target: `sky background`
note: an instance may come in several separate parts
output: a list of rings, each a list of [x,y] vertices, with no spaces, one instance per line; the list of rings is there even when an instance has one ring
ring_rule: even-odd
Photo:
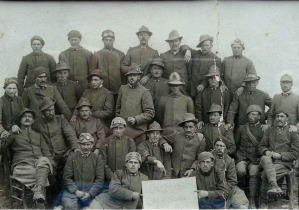
[[[100,50],[103,46],[101,39],[101,32],[107,29],[113,30],[117,36],[114,47],[126,53],[129,47],[139,45],[136,33],[143,24],[153,32],[149,45],[160,53],[170,50],[166,40],[171,30],[176,29],[183,37],[182,44],[186,44],[195,49],[201,34],[208,34],[214,37],[214,45],[213,52],[218,51],[219,57],[223,58],[232,55],[230,44],[236,38],[243,40],[246,48],[243,55],[251,59],[255,66],[257,73],[261,78],[258,88],[269,93],[272,98],[275,94],[281,92],[279,82],[280,77],[286,73],[292,74],[294,79],[293,91],[299,93],[299,12],[299,2],[242,2],[223,2],[209,1],[199,2],[190,2],[28,2],[0,2],[0,84],[2,88],[5,77],[17,76],[19,65],[23,56],[31,52],[30,38],[35,35],[41,35],[45,41],[43,51],[53,56],[57,62],[59,53],[69,47],[67,34],[71,29],[79,30],[83,37],[81,45],[92,52]],[[0,88],[0,96],[4,89]]]

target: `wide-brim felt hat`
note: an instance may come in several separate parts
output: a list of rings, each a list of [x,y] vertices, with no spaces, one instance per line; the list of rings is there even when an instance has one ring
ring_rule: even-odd
[[[89,133],[81,133],[78,139],[78,143],[86,143],[90,142],[94,143],[95,140],[93,136]]]
[[[199,39],[199,44],[195,47],[199,48],[203,42],[208,41],[206,40],[211,40],[209,41],[213,42],[213,37],[212,37],[208,35],[201,35]]]
[[[33,116],[34,119],[36,115],[35,113],[36,112],[27,108],[23,108],[19,115],[18,116],[19,121],[20,120],[22,116],[26,113],[31,113]]]
[[[88,99],[84,98],[81,98],[76,108],[78,111],[81,107],[85,106],[89,106],[88,107],[92,108],[92,106]]]
[[[45,98],[41,99],[39,106],[39,110],[42,111],[43,111],[49,108],[54,105],[55,105],[55,101],[56,102],[54,99],[47,97],[43,97]]]
[[[96,69],[92,71],[92,73],[87,76],[87,80],[91,80],[92,76],[97,76],[101,78],[102,79],[104,79],[104,74],[103,70],[99,69]]]
[[[154,65],[161,67],[164,71],[165,70],[165,66],[161,58],[154,58],[152,63],[150,64],[150,68]]]
[[[211,113],[218,112],[222,113],[222,109],[221,105],[214,103],[213,103],[210,108],[208,112],[207,110],[207,113]]]
[[[207,77],[209,77],[218,76],[216,75],[220,76],[220,72],[218,67],[216,65],[212,65],[209,69],[208,74],[204,76]]]
[[[243,82],[247,82],[260,80],[260,77],[254,74],[247,74],[244,79]]]
[[[183,37],[179,35],[178,31],[174,30],[172,30],[169,35],[169,38],[164,41],[169,42],[174,40],[179,39],[181,40]]]
[[[198,122],[199,121],[195,118],[194,114],[190,113],[186,113],[183,118],[183,119],[178,125],[178,126],[183,127],[186,122],[194,122],[196,125]]]
[[[142,27],[138,30],[140,31],[136,32],[137,36],[141,33],[143,32],[148,33],[151,37],[152,33],[153,32],[149,31],[149,30],[146,26],[142,25]]]
[[[158,131],[163,131],[163,130],[158,122],[154,121],[151,125],[150,123],[148,130],[145,130],[145,132]]]
[[[143,74],[143,71],[141,71],[141,65],[135,64],[137,63],[132,63],[130,67],[130,70],[124,75],[135,74]]]
[[[56,69],[52,72],[63,71],[61,70],[66,70],[70,71],[70,65],[69,67],[67,63],[62,61],[63,62],[60,62],[58,63]]]
[[[180,77],[179,73],[175,72],[172,72],[169,77],[169,80],[167,82],[168,84],[173,85],[184,85],[185,83],[181,81],[181,77]]]

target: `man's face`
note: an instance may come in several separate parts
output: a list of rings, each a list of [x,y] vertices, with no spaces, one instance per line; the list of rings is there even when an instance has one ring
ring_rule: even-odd
[[[184,124],[184,128],[183,126],[186,135],[191,136],[193,136],[195,134],[196,128],[195,123],[193,122],[187,122]]]
[[[223,154],[226,147],[227,146],[223,143],[225,142],[219,141],[217,141],[214,146],[214,148],[217,154]]]
[[[54,105],[52,106],[47,109],[43,111],[42,112],[44,118],[48,120],[52,120],[54,118],[55,114],[55,109]]]
[[[170,47],[171,51],[176,52],[180,50],[181,40],[182,39],[174,39],[176,40],[168,41],[168,43]]]
[[[41,73],[43,74],[38,75],[35,80],[37,86],[42,87],[44,87],[46,85],[47,79],[47,74],[45,73]]]
[[[151,68],[151,70],[150,70],[153,77],[157,79],[162,77],[162,75],[163,71],[161,67],[157,65],[153,65]]]
[[[90,119],[89,118],[91,115],[91,111],[89,106],[82,106],[79,111],[80,118],[84,120]]]
[[[213,112],[209,114],[209,120],[211,124],[218,124],[219,123],[221,118],[221,114],[218,112]]]
[[[238,56],[242,55],[243,49],[244,48],[240,45],[234,44],[232,47],[232,51],[234,56]]]
[[[101,86],[103,83],[103,79],[99,78],[101,77],[96,76],[92,76],[90,82],[90,83],[92,89],[96,89],[100,87],[101,87]]]
[[[209,86],[212,87],[218,87],[219,85],[219,81],[220,79],[218,75],[215,76],[209,77],[208,78]]]
[[[141,32],[140,34],[139,32],[138,38],[140,42],[141,45],[147,45],[150,38],[150,35],[149,34],[145,32]]]
[[[151,131],[147,133],[147,135],[149,139],[150,142],[157,143],[161,137],[161,131]]]
[[[181,93],[180,92],[180,85],[175,85],[169,84],[170,93],[175,94]]]
[[[206,55],[210,53],[213,46],[211,41],[209,40],[205,41],[200,45],[200,47],[201,49],[203,54]]]
[[[121,137],[123,135],[123,131],[124,132],[126,127],[122,124],[119,124],[115,126],[112,130],[113,134],[117,137]]]
[[[140,74],[129,74],[127,77],[128,83],[131,85],[135,85],[139,82],[140,78]]]
[[[17,85],[15,84],[9,84],[5,89],[5,94],[9,96],[10,97],[14,97],[16,95],[17,91]]]
[[[248,113],[248,120],[250,124],[257,124],[255,123],[259,122],[260,118],[260,113],[258,112],[252,112]]]
[[[247,91],[255,91],[258,84],[258,83],[257,79],[256,81],[251,81],[245,82],[245,86]]]
[[[81,41],[82,40],[76,37],[73,37],[69,39],[69,44],[70,42],[71,47],[78,47]]]
[[[284,81],[280,82],[280,85],[283,92],[288,92],[292,89],[293,83],[290,81]]]
[[[126,168],[130,173],[134,173],[138,172],[139,167],[140,169],[140,164],[138,160],[134,159],[132,159],[126,162]]]
[[[111,49],[113,48],[113,46],[115,39],[111,37],[106,37],[102,40],[104,44],[105,49],[106,48]]]
[[[285,113],[279,113],[277,114],[276,115],[276,125],[280,127],[284,126],[285,124],[288,120],[289,119]]]
[[[210,171],[214,164],[212,159],[211,158],[207,158],[209,159],[204,160],[199,163],[199,166],[202,171],[206,173]]]
[[[40,52],[42,50],[43,46],[40,40],[33,40],[31,46],[31,47],[34,53],[35,52]]]
[[[69,76],[69,71],[67,70],[61,70],[56,73],[57,82],[62,83],[66,82]]]
[[[88,154],[91,150],[93,146],[93,143],[91,142],[82,142],[84,143],[79,143],[80,148],[83,154]]]
[[[26,112],[22,115],[20,122],[21,125],[25,127],[29,127],[33,124],[34,120],[32,113]]]

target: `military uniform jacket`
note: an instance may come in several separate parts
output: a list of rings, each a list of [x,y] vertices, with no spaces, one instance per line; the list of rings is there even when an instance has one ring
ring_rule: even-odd
[[[37,116],[41,118],[42,114],[39,109],[39,105],[40,101],[43,97],[44,96],[46,96],[55,100],[56,101],[55,106],[59,111],[62,114],[68,119],[72,118],[71,117],[71,113],[65,102],[61,96],[59,92],[55,86],[48,85],[44,88],[40,88],[36,84],[25,90],[22,97],[25,108],[26,107],[32,110],[34,110]],[[39,95],[44,95],[42,96]]]
[[[195,115],[198,120],[208,124],[209,120],[209,114],[207,113],[213,103],[220,105],[222,104],[223,106],[223,118],[226,122],[227,114],[230,104],[230,96],[228,91],[226,90],[222,92],[220,88],[220,87],[215,88],[207,87],[202,91],[198,93],[197,93],[195,101]]]
[[[77,142],[77,140],[76,133],[70,124],[65,118],[63,115],[55,115],[53,120],[49,120],[49,121],[44,118],[40,118],[35,121],[33,125],[34,125],[34,129],[41,133],[46,141],[46,142],[49,147],[50,151],[53,156],[68,156],[71,150],[80,148]]]
[[[99,51],[95,53],[92,57],[90,65],[90,73],[95,69],[100,69],[104,71],[104,82],[103,84],[105,88],[106,88],[114,94],[118,94],[119,89],[122,84],[125,84],[126,80],[126,78],[122,72],[121,71],[121,67],[124,57],[124,53],[114,48],[111,49],[111,50],[104,48]]]
[[[263,125],[265,122],[265,106],[271,107],[272,100],[268,94],[267,93],[257,89],[253,92],[251,94],[245,89],[242,94],[242,95],[239,96],[235,93],[234,98],[230,106],[227,117],[227,122],[231,124],[234,124],[234,120],[237,113],[238,113],[238,117],[237,121],[238,125],[243,125],[247,123],[248,121],[247,114],[246,116],[247,109],[249,106],[254,104],[260,106],[263,112],[260,120]]]
[[[48,68],[49,70],[47,74],[48,78],[48,82],[49,82],[54,79],[54,75],[52,73],[56,68],[56,63],[54,59],[51,55],[48,54],[43,52],[37,53],[33,52],[23,57],[20,65],[17,77],[18,79],[18,92],[19,96],[21,96],[23,92],[24,88],[26,88],[30,87],[35,84],[35,82],[33,70],[37,67],[42,66]],[[26,77],[26,81],[25,83],[25,79]]]
[[[290,125],[285,125],[281,130],[279,129],[275,126],[273,126],[267,129],[259,145],[259,151],[260,155],[264,155],[266,151],[273,151],[281,154],[281,160],[275,160],[274,163],[277,163],[285,165],[290,167],[291,169],[294,160],[297,160],[299,157],[299,134],[295,132],[289,132]]]
[[[83,93],[83,91],[81,85],[77,82],[71,80],[67,80],[66,82],[62,84],[58,83],[57,82],[52,85],[56,87],[61,95],[61,96],[71,112],[73,112],[77,104]]]
[[[236,149],[236,147],[234,139],[234,135],[232,129],[226,130],[223,124],[218,127],[217,125],[215,126],[210,123],[206,123],[202,128],[203,129],[199,129],[199,132],[202,133],[205,138],[206,146],[205,151],[207,151],[209,152],[214,149],[214,144],[217,139],[222,139],[222,141],[226,144],[227,150],[229,155],[233,155],[235,153]]]
[[[16,96],[12,98],[4,94],[0,99],[0,135],[4,130],[8,131],[13,127],[11,126],[19,124],[18,119],[18,117],[20,113],[24,107],[23,102],[21,97],[17,96]]]
[[[89,193],[93,197],[97,196],[103,188],[104,180],[104,166],[103,162],[102,157],[95,154],[91,152],[88,157],[82,157],[82,154],[79,152],[75,153],[72,153],[68,158],[64,169],[63,180],[67,190],[71,193],[75,193],[78,190]]]
[[[72,80],[77,81],[79,82],[83,89],[84,89],[88,88],[86,76],[87,77],[89,73],[89,67],[92,55],[92,52],[91,52],[80,46],[77,48],[73,48],[71,47],[64,51],[60,53],[59,57],[59,61],[64,61],[71,67],[70,76],[69,78]]]
[[[131,64],[134,63],[141,65],[141,70],[143,73],[143,75],[146,75],[148,72],[149,65],[151,64],[154,58],[159,57],[157,50],[155,50],[148,46],[144,48],[139,45],[135,47],[130,47],[123,61],[122,68],[124,73],[127,73],[130,69]]]
[[[252,141],[249,136],[246,128],[247,124],[248,124],[251,134],[256,138],[257,142],[261,143],[260,142],[262,138],[264,133],[262,130],[261,123],[256,124],[254,125],[250,125],[249,123],[244,124],[246,125],[241,125],[237,130],[235,136],[235,141],[238,146],[238,148],[236,154],[236,162],[244,161],[249,160],[252,164],[259,165],[258,160],[260,156],[258,152],[258,145],[255,145]]]
[[[177,178],[182,176],[186,171],[192,168],[196,169],[197,165],[197,159],[199,154],[205,150],[206,145],[204,137],[201,133],[197,133],[190,139],[186,137],[184,132],[177,132],[164,136],[162,140],[161,138],[160,145],[161,145],[167,142],[169,144],[173,147],[173,151],[171,155],[172,164],[173,172],[173,176]]]
[[[102,145],[101,149],[101,153],[103,157],[105,168],[105,175],[108,180],[112,179],[113,173],[117,170],[121,170],[125,168],[125,156],[130,152],[135,152],[136,150],[135,142],[134,141],[131,137],[124,135],[119,139],[113,135],[111,135],[106,139]]]
[[[149,180],[171,179],[171,160],[170,153],[165,153],[164,149],[160,148],[158,144],[154,145],[154,144],[147,140],[147,141],[140,143],[137,148],[137,152],[141,155],[142,159],[142,164],[140,168],[140,171],[144,174],[148,176]],[[154,160],[159,160],[164,166],[166,171],[166,175],[164,175],[162,171],[158,169],[154,162]]]
[[[136,121],[135,125],[127,124],[126,132],[130,137],[134,138],[142,135],[147,128],[147,123],[153,119],[155,115],[154,105],[153,104],[152,97],[149,91],[144,87],[141,84],[137,83],[134,88],[131,88],[129,84],[121,86],[116,104],[116,109],[115,114],[117,117],[121,117],[127,121],[128,117],[135,117]]]

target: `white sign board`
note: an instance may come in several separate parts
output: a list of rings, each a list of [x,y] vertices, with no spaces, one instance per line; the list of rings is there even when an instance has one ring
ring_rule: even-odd
[[[198,209],[198,199],[196,191],[197,190],[195,177],[191,177],[189,178],[174,179],[164,180],[159,180],[143,181],[142,183],[143,205],[144,209]]]

